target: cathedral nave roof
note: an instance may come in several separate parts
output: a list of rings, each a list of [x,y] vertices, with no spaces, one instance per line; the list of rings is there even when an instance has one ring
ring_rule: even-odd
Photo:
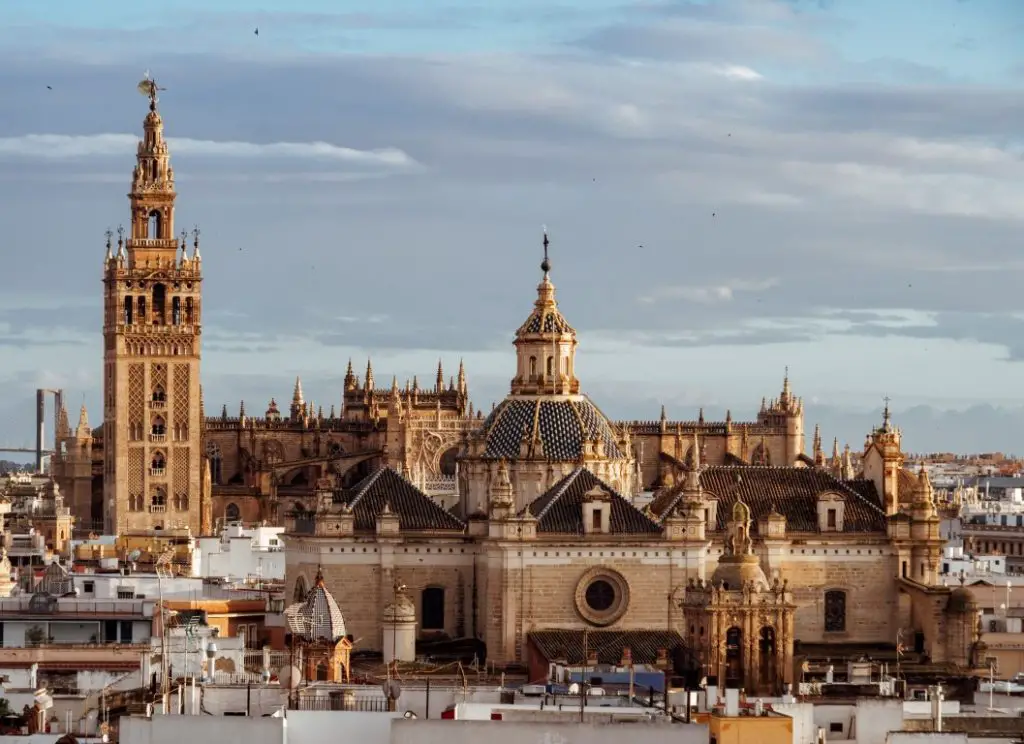
[[[577,468],[542,495],[529,504],[525,509],[537,520],[537,533],[585,535],[583,516],[583,504],[596,489],[603,490],[610,503],[610,535],[660,535],[663,529],[590,471],[583,468]]]
[[[449,512],[390,467],[382,467],[350,489],[341,492],[334,500],[346,504],[354,514],[356,531],[374,531],[378,519],[386,508],[399,519],[401,530],[422,531],[432,531],[445,530],[462,532],[465,528],[464,523]]]
[[[700,471],[699,482],[706,495],[717,497],[720,507],[717,511],[717,530],[724,530],[733,505],[739,497],[751,508],[753,532],[757,533],[759,521],[774,509],[787,518],[787,532],[818,532],[818,497],[826,493],[835,493],[845,501],[844,532],[887,532],[886,516],[873,482],[865,479],[839,480],[826,471],[803,467],[742,466],[709,466]],[[662,521],[684,497],[684,484],[680,484],[660,493],[650,505],[650,510]]]

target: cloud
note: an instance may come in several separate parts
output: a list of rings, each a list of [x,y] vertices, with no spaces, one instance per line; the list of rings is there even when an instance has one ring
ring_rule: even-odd
[[[393,168],[408,168],[418,165],[408,154],[396,148],[360,150],[339,146],[325,142],[279,142],[261,143],[237,141],[215,141],[170,137],[167,141],[173,155],[182,155],[200,158],[232,158],[256,160],[263,158],[286,159],[309,159],[332,163]],[[133,151],[139,139],[136,135],[107,133],[91,135],[30,134],[0,138],[0,157],[40,158],[50,160],[61,160],[97,157],[121,157]]]
[[[753,281],[745,280],[733,280],[722,284],[706,286],[669,286],[657,288],[649,294],[640,297],[638,301],[649,304],[674,299],[680,299],[695,303],[712,304],[732,301],[737,293],[746,292],[759,292],[770,289],[778,285],[778,280],[774,278]]]

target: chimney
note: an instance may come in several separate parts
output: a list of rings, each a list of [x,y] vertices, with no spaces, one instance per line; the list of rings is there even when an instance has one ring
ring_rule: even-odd
[[[738,717],[740,708],[739,703],[740,698],[739,696],[740,692],[739,689],[733,688],[727,688],[725,692],[725,708],[724,715],[728,717]]]
[[[941,684],[930,689],[931,714],[933,722],[933,731],[937,733],[942,733],[942,704],[944,697]]]
[[[718,703],[718,690],[717,677],[713,676],[708,676],[705,690],[706,706],[707,710],[711,712]]]

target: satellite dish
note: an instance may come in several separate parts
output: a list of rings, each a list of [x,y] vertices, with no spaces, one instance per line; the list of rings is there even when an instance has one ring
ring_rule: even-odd
[[[390,679],[383,682],[381,687],[385,696],[390,699],[395,700],[399,700],[401,693],[401,687],[398,681],[394,679]]]

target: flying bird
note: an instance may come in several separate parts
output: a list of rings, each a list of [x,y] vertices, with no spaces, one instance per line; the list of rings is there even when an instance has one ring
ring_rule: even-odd
[[[258,36],[259,34],[259,30],[257,26],[254,31],[254,35]]]

